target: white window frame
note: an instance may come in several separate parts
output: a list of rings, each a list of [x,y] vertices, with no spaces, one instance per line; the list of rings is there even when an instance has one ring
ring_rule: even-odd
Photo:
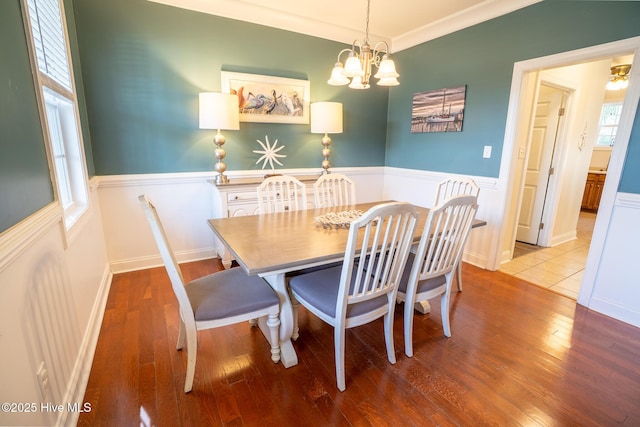
[[[598,138],[596,142],[596,147],[613,147],[619,124],[620,118],[622,114],[623,102],[619,101],[620,102],[606,102],[602,105],[600,119],[599,123]],[[620,112],[617,116],[617,120],[613,123],[609,124],[605,123],[605,109],[609,106],[613,105],[618,107]],[[613,136],[609,144],[600,144],[600,139],[601,133],[603,129],[612,130],[608,133]]]
[[[62,214],[65,242],[68,247],[87,221],[89,206],[89,188],[85,154],[72,63],[63,0],[53,0],[59,7],[67,61],[69,81],[60,83],[41,69],[38,53],[42,56],[42,51],[36,50],[29,12],[29,0],[21,0],[25,30],[30,53],[31,64],[37,91],[38,103],[55,200],[59,203]]]

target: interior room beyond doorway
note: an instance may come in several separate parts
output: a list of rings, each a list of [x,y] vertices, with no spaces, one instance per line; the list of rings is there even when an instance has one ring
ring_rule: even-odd
[[[581,211],[578,223],[576,239],[553,247],[544,248],[539,246],[516,242],[513,259],[509,262],[502,265],[500,271],[504,272],[573,299],[577,299],[582,281],[596,216],[594,212]]]

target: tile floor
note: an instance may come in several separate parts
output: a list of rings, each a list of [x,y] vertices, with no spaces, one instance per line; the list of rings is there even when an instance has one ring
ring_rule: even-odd
[[[578,224],[576,240],[570,241],[554,247],[544,248],[519,242],[517,242],[514,251],[514,258],[500,267],[500,271],[510,274],[574,299],[578,296],[595,221],[596,213],[581,212]]]

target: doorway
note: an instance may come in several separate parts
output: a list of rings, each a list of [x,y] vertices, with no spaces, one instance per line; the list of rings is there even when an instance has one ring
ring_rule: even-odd
[[[580,65],[604,62],[605,66],[604,76],[599,79],[601,89],[606,82],[612,59],[616,56],[638,50],[639,39],[623,41],[516,64],[514,68],[514,83],[510,105],[512,116],[507,125],[507,137],[503,159],[507,163],[500,174],[507,186],[505,209],[500,249],[496,256],[501,260],[495,267],[505,271],[501,264],[511,259],[515,253],[517,226],[522,211],[533,212],[532,205],[521,205],[524,185],[524,155],[521,141],[527,140],[530,130],[530,118],[535,116],[535,95],[543,80],[542,75],[572,64]],[[530,252],[539,252],[537,258],[551,258],[551,252],[558,251],[570,245],[578,246],[581,240],[577,235],[585,232],[577,226],[580,216],[580,207],[589,161],[583,158],[581,145],[593,138],[597,127],[593,119],[580,121],[575,117],[584,117],[584,111],[571,118],[567,117],[570,144],[580,148],[572,151],[558,145],[552,155],[556,174],[548,182],[543,207],[542,222],[545,226],[540,231]],[[613,179],[607,178],[607,185],[603,193],[606,199],[603,217],[602,224],[598,225],[594,215],[590,220],[594,234],[595,245],[588,239],[582,250],[581,266],[565,265],[564,270],[581,269],[577,288],[582,287],[579,295],[575,290],[572,297],[587,306],[594,283],[603,243],[611,213],[632,123],[635,108],[628,108],[629,112],[625,121],[621,121],[621,128],[626,128],[618,147],[619,153],[612,156]],[[582,98],[576,95],[571,83],[559,78],[560,86],[566,95],[574,99],[567,102],[568,108],[584,107]],[[577,166],[584,167],[581,183],[577,184],[576,166],[570,162],[573,157],[580,157],[584,164]],[[577,207],[567,216],[566,201]],[[537,271],[538,277],[550,276],[545,272]],[[602,102],[602,97],[595,107],[599,112]],[[567,231],[567,224],[572,224],[573,232]]]
[[[541,231],[544,227],[543,217],[544,209],[547,204],[547,192],[550,181],[555,175],[554,159],[558,138],[563,136],[563,129],[564,119],[567,115],[566,102],[569,96],[569,91],[564,89],[552,86],[545,82],[540,82],[535,107],[525,151],[525,158],[524,183],[520,191],[522,193],[517,224],[516,241],[537,246],[548,246],[547,242],[540,239]]]

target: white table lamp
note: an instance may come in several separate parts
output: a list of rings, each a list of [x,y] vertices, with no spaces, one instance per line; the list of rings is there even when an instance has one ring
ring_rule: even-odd
[[[214,139],[216,147],[214,154],[218,161],[214,168],[218,174],[215,179],[216,184],[228,183],[228,178],[225,174],[226,166],[222,159],[226,156],[226,152],[222,147],[226,141],[220,130],[239,130],[239,105],[237,95],[214,92],[199,93],[199,125],[200,129],[214,129],[218,131]]]
[[[331,165],[329,159],[331,152],[330,148],[331,140],[328,133],[343,133],[343,107],[342,103],[334,102],[317,102],[310,105],[311,125],[311,133],[324,133],[322,140],[323,147],[322,152],[324,158],[322,165],[325,174],[330,172],[328,170]]]

